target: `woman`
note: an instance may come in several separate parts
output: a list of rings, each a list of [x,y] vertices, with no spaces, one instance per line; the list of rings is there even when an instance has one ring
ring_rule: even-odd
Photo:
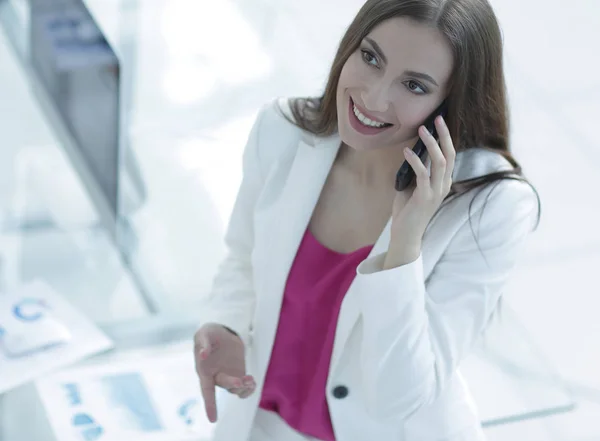
[[[231,399],[220,413],[214,439],[219,441],[366,440],[483,440],[479,419],[458,369],[496,310],[503,288],[525,239],[534,228],[539,201],[509,151],[501,36],[494,14],[486,0],[368,0],[350,26],[337,52],[324,94],[320,98],[291,100],[268,105],[260,112],[244,153],[243,180],[226,235],[229,252],[219,270],[212,295],[195,340],[196,363],[209,420],[216,422],[215,385],[229,392]],[[397,192],[394,185],[397,170],[406,160],[416,175],[410,186]],[[435,119],[439,142],[421,124],[444,101],[447,105],[447,118]],[[410,149],[420,137],[430,158],[424,162]]]

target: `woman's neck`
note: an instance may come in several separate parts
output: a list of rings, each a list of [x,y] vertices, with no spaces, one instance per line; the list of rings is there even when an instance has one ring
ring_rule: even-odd
[[[415,141],[411,140],[402,146],[386,149],[376,149],[365,151],[359,151],[342,143],[336,162],[353,174],[360,184],[377,187],[382,185],[387,186],[394,182],[397,171],[405,160],[403,151],[406,146],[412,146]]]

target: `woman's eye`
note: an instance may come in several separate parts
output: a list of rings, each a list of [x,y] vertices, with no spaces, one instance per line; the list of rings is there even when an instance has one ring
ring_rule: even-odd
[[[426,93],[426,90],[423,86],[417,82],[413,80],[410,80],[406,82],[406,87],[412,92],[418,94],[422,94]]]
[[[362,57],[363,59],[366,63],[375,67],[378,67],[378,65],[376,57],[368,51],[366,50],[362,50]]]

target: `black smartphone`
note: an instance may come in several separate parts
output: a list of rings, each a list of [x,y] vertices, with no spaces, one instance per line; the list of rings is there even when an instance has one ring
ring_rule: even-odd
[[[415,174],[410,164],[406,161],[404,161],[396,175],[395,187],[397,191],[402,191],[408,187],[415,178]],[[447,106],[445,101],[440,104],[440,105],[426,120],[423,124],[430,133],[437,139],[437,134],[435,126],[435,118],[440,115],[445,118],[447,114]],[[419,138],[415,145],[412,149],[424,163],[427,153],[427,149],[420,137]]]

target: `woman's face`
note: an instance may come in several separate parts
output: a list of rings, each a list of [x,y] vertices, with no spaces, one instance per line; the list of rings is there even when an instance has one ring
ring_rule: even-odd
[[[382,22],[362,41],[357,51],[350,56],[342,69],[337,90],[338,131],[343,142],[356,150],[367,150],[405,146],[408,140],[416,139],[418,128],[446,97],[448,84],[453,66],[453,60],[450,48],[444,37],[438,30],[406,18],[400,17]]]

